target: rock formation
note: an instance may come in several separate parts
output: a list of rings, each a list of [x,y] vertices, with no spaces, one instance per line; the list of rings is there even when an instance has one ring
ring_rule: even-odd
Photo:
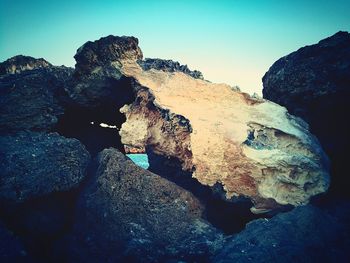
[[[202,74],[201,72],[197,70],[191,71],[188,67],[187,65],[180,65],[180,63],[176,61],[171,60],[155,59],[150,58],[146,58],[143,60],[139,60],[138,63],[142,68],[142,69],[146,71],[152,69],[161,70],[167,72],[182,72],[197,79],[204,79]]]
[[[26,200],[44,196],[53,192],[66,191],[76,186],[82,181],[85,176],[89,160],[89,155],[82,144],[77,140],[64,138],[55,133],[48,134],[31,132],[21,132],[14,135],[0,136],[0,176],[1,180],[0,191],[0,198],[1,202],[22,202]]]
[[[321,41],[317,44],[304,47],[280,59],[273,64],[263,78],[264,87],[263,92],[264,97],[286,107],[291,113],[301,117],[310,124],[311,131],[317,136],[326,152],[329,156],[332,162],[332,176],[334,184],[338,186],[337,190],[332,192],[339,194],[341,189],[344,193],[348,193],[349,182],[343,175],[347,169],[347,158],[350,145],[346,139],[350,131],[350,126],[344,124],[344,120],[348,119],[348,114],[350,110],[348,99],[350,95],[350,34],[346,32],[339,32],[334,35]]]
[[[64,87],[71,75],[73,70],[64,66],[60,67],[51,66],[49,63],[44,63],[40,60],[28,57],[24,58],[30,62],[30,67],[23,68],[22,60],[23,56],[16,56],[0,64],[0,68],[7,68],[5,67],[15,68],[19,67],[22,70],[16,70],[16,74],[10,74],[0,75],[0,112],[1,116],[0,123],[0,133],[9,133],[22,130],[45,131],[49,131],[55,126],[58,121],[59,116],[63,115],[64,109],[63,104],[65,97]],[[14,63],[9,66],[9,62]]]
[[[109,36],[94,42],[88,42],[79,49],[76,57],[75,85],[68,91],[72,99],[84,105],[98,105],[114,103],[115,107],[123,106],[120,110],[127,118],[120,131],[122,143],[132,147],[144,147],[158,154],[179,159],[184,170],[193,171],[193,176],[203,185],[213,186],[218,183],[223,185],[227,199],[237,196],[249,197],[255,204],[253,211],[258,212],[275,208],[279,205],[299,205],[307,203],[311,196],[324,192],[328,187],[327,159],[315,138],[309,133],[307,124],[287,113],[286,109],[275,104],[261,99],[252,98],[247,94],[233,90],[228,85],[212,83],[192,77],[182,72],[171,72],[155,69],[143,70],[138,61],[143,57],[135,38]]]
[[[0,64],[0,76],[2,75],[19,73],[23,71],[36,69],[41,68],[52,67],[52,65],[48,62],[42,58],[38,59],[33,58],[28,56],[19,55],[11,58],[1,63]]]
[[[350,229],[348,224],[349,216],[349,206],[338,207],[347,213],[335,218],[328,213],[312,206],[303,206],[296,208],[290,212],[278,215],[271,219],[262,219],[256,220],[248,224],[245,230],[230,238],[224,248],[213,258],[212,262],[222,263],[235,262],[239,263],[252,262],[274,262],[278,263],[293,262],[345,262],[344,259],[349,258],[350,253],[347,248],[350,244]]]
[[[164,262],[171,259],[206,262],[209,258],[223,242],[223,237],[221,233],[201,219],[202,209],[201,205],[193,195],[163,178],[137,166],[129,159],[115,149],[110,148],[103,151],[97,156],[97,171],[84,190],[78,204],[77,218],[72,237],[67,244],[69,253],[62,260],[66,262],[128,262]]]
[[[225,238],[219,227],[228,233],[239,232],[249,220],[269,215],[254,215],[247,210],[252,206],[248,199],[254,203],[253,212],[257,213],[306,204],[311,197],[326,191],[329,183],[328,161],[317,140],[308,130],[308,126],[302,119],[290,115],[285,108],[257,97],[252,97],[228,85],[211,83],[204,80],[200,72],[192,71],[176,62],[168,60],[144,59],[136,38],[108,36],[97,41],[85,43],[77,52],[75,69],[53,66],[44,60],[18,56],[0,64],[0,221],[0,261],[17,261],[64,262],[223,262],[233,260],[244,262],[251,259],[268,262],[289,259],[312,260],[319,259],[315,251],[326,259],[333,257],[339,261],[348,256],[345,248],[349,245],[348,214],[321,211],[311,206],[301,207],[273,218],[253,221],[242,233]],[[159,174],[152,173],[137,166],[123,154],[125,148],[147,150],[151,169]],[[344,37],[342,33],[330,41],[323,42],[325,50]],[[236,224],[234,218],[243,218],[235,227],[225,228],[225,224]],[[341,244],[338,251],[331,243]]]

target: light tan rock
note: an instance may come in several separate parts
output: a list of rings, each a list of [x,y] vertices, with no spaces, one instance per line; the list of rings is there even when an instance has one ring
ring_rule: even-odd
[[[221,184],[224,191],[223,198],[234,201],[238,195],[250,198],[255,206],[252,210],[257,213],[273,209],[281,205],[300,205],[308,203],[310,197],[326,191],[329,185],[328,160],[317,141],[309,131],[306,123],[288,114],[285,108],[271,102],[259,98],[253,97],[225,84],[216,84],[200,79],[195,79],[184,71],[169,67],[170,63],[158,61],[155,67],[144,62],[139,63],[143,56],[136,38],[108,36],[93,42],[87,42],[78,52],[76,56],[75,83],[69,91],[70,97],[77,103],[85,107],[114,107],[124,113],[127,119],[119,131],[122,142],[126,147],[144,148],[156,154],[177,159],[181,162],[183,170],[192,172],[192,176],[204,185],[211,186]],[[149,67],[140,67],[145,64]]]
[[[216,84],[193,78],[180,72],[171,73],[152,69],[144,72],[134,60],[121,60],[121,71],[123,75],[134,78],[142,87],[137,94],[137,103],[125,106],[120,110],[126,114],[127,120],[122,126],[120,133],[123,144],[139,147],[149,145],[156,153],[179,158],[183,162],[183,170],[194,170],[193,175],[201,184],[212,186],[217,183],[222,184],[228,199],[237,196],[245,196],[251,198],[255,204],[253,211],[257,213],[272,208],[277,204],[286,205],[299,205],[306,204],[310,197],[326,191],[329,184],[329,178],[327,170],[327,159],[315,138],[309,133],[307,124],[288,114],[285,108],[265,100],[252,98],[247,94],[234,90],[226,84]]]

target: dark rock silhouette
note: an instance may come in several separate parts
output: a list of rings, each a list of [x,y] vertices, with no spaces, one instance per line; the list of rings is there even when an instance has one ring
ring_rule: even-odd
[[[230,238],[225,246],[219,254],[214,257],[213,262],[236,262],[240,263],[247,262],[282,262],[345,262],[344,260],[350,256],[350,251],[347,249],[350,244],[350,228],[348,224],[349,216],[349,206],[337,206],[343,211],[348,212],[334,218],[327,212],[310,205],[296,208],[290,212],[286,213],[280,214],[271,219],[260,219],[250,222],[242,232]]]
[[[1,181],[0,190],[0,198],[2,202],[22,202],[26,200],[46,195],[53,192],[66,191],[76,186],[82,181],[85,176],[89,160],[89,155],[85,148],[78,140],[65,138],[55,133],[50,134],[30,132],[21,132],[14,135],[0,136],[0,174]]]
[[[22,242],[15,235],[5,228],[5,227],[0,221],[0,261],[5,263],[8,262],[23,263],[27,263],[34,262],[28,255],[26,250],[23,246]]]
[[[331,173],[332,179],[331,188],[331,192],[337,195],[342,194],[348,195],[348,190],[350,181],[344,174],[347,170],[347,158],[350,145],[346,138],[350,133],[350,126],[344,122],[348,117],[350,110],[350,105],[348,101],[350,94],[350,34],[346,32],[339,32],[334,35],[321,41],[317,44],[304,47],[280,59],[273,64],[263,78],[263,83],[264,87],[263,92],[264,98],[268,99],[284,106],[292,113],[302,118],[309,123],[312,132],[317,136],[326,152],[331,160]]]
[[[193,77],[193,78],[200,79],[204,79],[202,74],[201,72],[197,70],[191,71],[188,67],[187,65],[181,65],[179,62],[171,60],[167,60],[155,58],[146,58],[143,60],[139,60],[138,63],[144,70],[148,70],[152,69],[161,70],[169,72],[182,72]]]
[[[27,69],[15,74],[8,74],[0,76],[0,112],[1,116],[0,123],[0,133],[9,133],[22,130],[45,131],[50,131],[56,125],[59,116],[63,114],[64,110],[63,104],[66,99],[64,88],[74,69],[63,67],[57,67],[49,65],[43,67]],[[27,57],[31,62],[36,63],[34,58]],[[11,59],[7,61],[18,61]],[[4,66],[5,62],[0,65]]]
[[[84,190],[78,203],[77,211],[78,215],[71,240],[67,248],[70,252],[62,260],[70,262],[163,262],[170,259],[206,262],[208,258],[224,242],[221,233],[201,219],[202,207],[198,200],[190,193],[161,177],[137,166],[129,159],[115,149],[110,148],[103,151],[97,156],[97,171]]]

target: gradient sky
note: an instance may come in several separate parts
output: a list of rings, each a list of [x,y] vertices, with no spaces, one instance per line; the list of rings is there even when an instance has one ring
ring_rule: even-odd
[[[44,1],[0,0],[0,61],[19,54],[41,57],[56,65],[74,66],[75,62],[73,57],[77,49],[88,40],[95,40],[107,35],[132,35],[138,38],[145,57],[156,57],[176,60],[194,69],[202,71],[206,79],[216,82],[224,82],[231,85],[239,85],[243,91],[261,93],[262,85],[261,78],[275,60],[303,46],[312,44],[341,30],[350,32],[350,1],[312,1],[282,1],[239,1],[173,0],[154,1],[120,0],[80,1]]]

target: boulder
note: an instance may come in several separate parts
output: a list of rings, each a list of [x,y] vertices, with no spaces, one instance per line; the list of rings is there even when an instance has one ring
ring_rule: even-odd
[[[52,65],[48,62],[42,58],[37,59],[29,56],[18,55],[8,59],[0,64],[0,76],[2,75],[19,73],[23,71],[36,69],[41,68],[52,67]]]
[[[145,70],[138,64],[141,52],[133,38],[121,38],[109,36],[93,42],[89,42],[81,47],[76,55],[77,65],[75,73],[75,84],[69,91],[71,99],[82,105],[93,107],[97,105],[112,105],[116,108],[121,107],[120,111],[127,117],[119,132],[123,144],[135,148],[145,147],[156,154],[178,159],[182,165],[182,169],[191,172],[193,177],[204,185],[213,186],[221,183],[226,200],[233,200],[240,195],[249,198],[256,204],[252,211],[257,213],[267,211],[285,205],[299,205],[306,204],[312,196],[325,192],[329,186],[328,167],[328,160],[315,137],[309,132],[307,123],[289,114],[286,109],[274,103],[258,98],[253,98],[224,84],[216,84],[192,77],[182,72],[155,69]]]
[[[45,131],[50,131],[56,124],[59,117],[64,113],[63,101],[65,97],[64,87],[71,75],[73,70],[64,66],[60,67],[56,67],[44,62],[40,58],[39,60],[29,57],[24,58],[32,66],[23,66],[22,59],[24,59],[22,56],[17,56],[0,64],[0,67],[5,68],[9,67],[16,69],[12,72],[17,74],[10,74],[0,75],[0,112],[1,116],[0,123],[0,133],[10,133],[22,130]]]
[[[284,262],[303,262],[307,263],[316,262],[346,262],[350,255],[348,248],[350,244],[350,231],[347,221],[349,218],[349,206],[340,208],[343,212],[347,210],[347,215],[344,214],[340,217],[333,217],[326,212],[315,207],[309,205],[296,208],[290,212],[280,214],[270,219],[261,219],[250,222],[243,231],[229,238],[223,249],[213,258],[212,262],[224,263],[233,262],[241,263],[246,262]]]
[[[206,262],[211,255],[222,245],[223,239],[222,234],[202,219],[202,206],[192,194],[161,177],[137,166],[124,155],[115,149],[111,148],[102,151],[97,157],[97,170],[95,175],[91,178],[83,191],[78,203],[76,224],[69,242],[62,242],[67,246],[62,250],[63,243],[59,254],[64,255],[61,261],[68,262],[162,262],[168,260],[184,260]]]
[[[322,40],[316,44],[304,47],[280,59],[273,64],[263,78],[263,83],[264,87],[263,92],[264,97],[286,107],[291,113],[302,118],[309,123],[311,131],[317,136],[326,152],[330,158],[332,163],[332,176],[335,188],[334,189],[337,194],[343,190],[344,193],[348,192],[349,182],[343,175],[347,169],[346,165],[348,152],[350,145],[346,138],[350,132],[349,125],[344,124],[344,120],[348,119],[348,115],[350,108],[348,101],[350,94],[350,34],[347,32],[339,32],[334,35]]]
[[[90,157],[84,146],[77,140],[64,138],[56,133],[20,132],[14,135],[5,135],[0,137],[0,176],[1,180],[0,191],[0,198],[1,202],[5,202],[16,203],[43,196],[55,192],[66,191],[77,186],[84,178]]]

